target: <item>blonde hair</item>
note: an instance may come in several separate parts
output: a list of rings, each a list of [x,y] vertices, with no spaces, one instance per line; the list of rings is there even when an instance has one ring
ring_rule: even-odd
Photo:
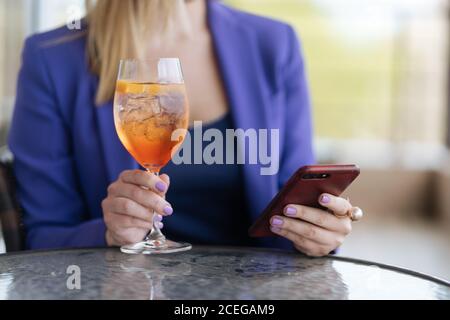
[[[96,104],[100,105],[113,98],[120,59],[145,59],[150,47],[150,43],[154,46],[165,44],[175,35],[189,33],[189,21],[184,0],[86,0],[88,33],[87,40],[87,52],[91,70],[99,76],[99,84],[96,96]]]

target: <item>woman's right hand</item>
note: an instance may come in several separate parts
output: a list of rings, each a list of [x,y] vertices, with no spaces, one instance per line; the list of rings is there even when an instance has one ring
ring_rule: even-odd
[[[158,215],[155,218],[158,222],[160,228],[163,228],[162,221],[163,216],[168,216],[172,214],[173,210],[170,204],[164,198],[170,184],[170,178],[166,175],[157,176],[141,170],[123,171],[117,181],[113,182],[108,188],[108,193],[106,198],[102,202],[102,207],[105,223],[107,228],[106,235],[106,241],[108,246],[120,246],[139,242],[143,240],[153,226],[153,216],[154,212]]]

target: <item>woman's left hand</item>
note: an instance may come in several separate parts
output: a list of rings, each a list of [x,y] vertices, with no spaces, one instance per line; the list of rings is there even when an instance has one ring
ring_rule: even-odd
[[[353,207],[348,200],[328,194],[322,194],[319,198],[319,204],[333,212],[331,213],[324,210],[298,205],[289,205],[284,208],[284,216],[274,216],[271,220],[271,231],[292,241],[296,249],[309,256],[318,257],[327,255],[341,245],[346,237],[352,230],[351,220],[346,213]]]

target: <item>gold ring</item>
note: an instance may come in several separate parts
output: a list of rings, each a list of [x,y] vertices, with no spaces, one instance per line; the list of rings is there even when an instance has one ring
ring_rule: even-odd
[[[358,221],[362,219],[364,215],[363,210],[358,207],[353,207],[347,211],[345,215],[338,215],[334,213],[333,214],[340,219],[349,217],[352,221]]]
[[[363,210],[358,207],[353,207],[347,212],[347,216],[353,221],[358,221],[362,219],[364,215]]]

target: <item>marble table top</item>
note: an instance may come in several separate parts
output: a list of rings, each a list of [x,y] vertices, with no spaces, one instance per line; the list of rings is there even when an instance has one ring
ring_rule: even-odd
[[[450,299],[450,286],[448,282],[398,268],[340,257],[309,258],[299,254],[278,250],[246,248],[194,246],[191,251],[173,254],[148,256],[123,254],[117,249],[86,249],[27,252],[23,253],[0,255],[0,299],[399,299]]]

